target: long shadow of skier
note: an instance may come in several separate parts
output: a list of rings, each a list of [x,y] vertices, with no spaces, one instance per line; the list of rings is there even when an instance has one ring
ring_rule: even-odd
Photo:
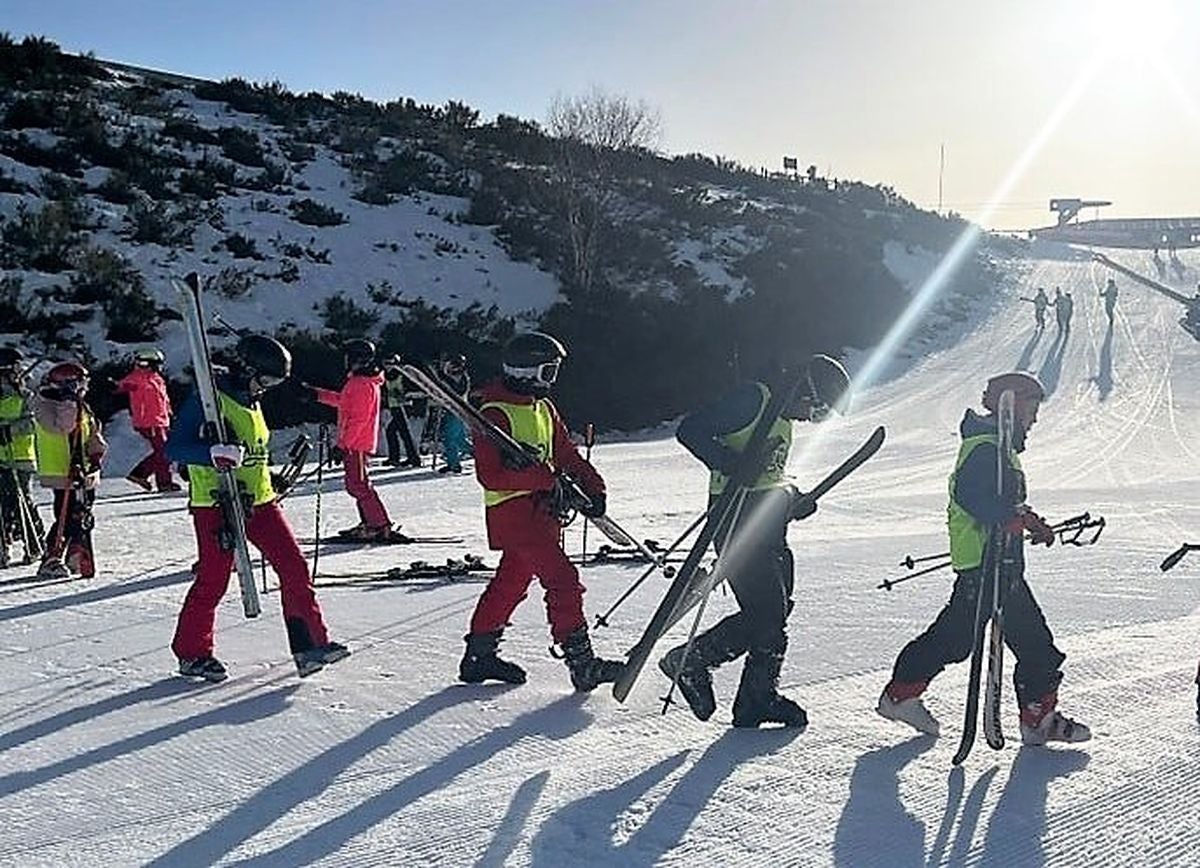
[[[82,591],[64,596],[44,599],[0,609],[0,622],[28,617],[52,611],[114,599],[128,595],[170,586],[192,580],[190,569],[160,575],[150,576],[139,580],[115,583]]]
[[[1062,364],[1070,334],[1070,328],[1058,332],[1037,374],[1038,378],[1044,386],[1047,395],[1052,394],[1057,388],[1061,374]]]
[[[1099,368],[1095,380],[1098,388],[1100,401],[1105,401],[1113,390],[1112,352],[1113,346],[1114,326],[1113,321],[1109,320],[1106,335],[1099,354]]]
[[[592,718],[582,707],[583,695],[571,694],[485,733],[342,814],[311,829],[274,850],[239,863],[243,865],[306,865],[337,852],[344,844],[423,797],[442,788],[466,772],[525,739],[565,739],[585,728]],[[180,844],[151,864],[212,864],[303,802],[319,795],[339,773],[398,733],[455,704],[494,694],[494,688],[470,688],[459,685],[429,697],[394,717],[378,722],[357,736],[324,752],[302,767],[281,777],[201,834]]]
[[[851,776],[849,797],[839,820],[834,836],[834,861],[837,866],[914,866],[924,864],[924,825],[905,809],[899,794],[899,773],[906,765],[934,746],[937,740],[930,736],[918,736],[900,744],[868,752],[858,758]]]
[[[988,822],[982,858],[978,865],[1005,866],[1020,865],[1034,868],[1045,865],[1045,855],[1042,844],[1047,834],[1046,807],[1049,781],[1066,776],[1086,767],[1090,755],[1077,750],[1022,748],[1018,754],[1003,792]]]
[[[530,847],[531,865],[552,868],[563,865],[590,864],[652,865],[679,843],[721,785],[740,764],[755,758],[769,756],[786,747],[799,733],[794,729],[777,729],[768,731],[730,730],[706,749],[704,753],[678,781],[646,821],[623,844],[613,845],[611,830],[619,816],[648,791],[682,765],[688,752],[684,751],[667,758],[628,781],[614,788],[593,793],[561,808],[542,824]]]
[[[1029,370],[1033,353],[1042,338],[1044,334],[1044,327],[1037,327],[1024,348],[1021,355],[1016,364],[1015,370]]]
[[[194,737],[196,731],[205,727],[217,725],[225,726],[249,724],[285,711],[289,706],[288,700],[297,687],[292,684],[264,694],[253,694],[242,700],[222,705],[199,714],[148,730],[74,756],[69,756],[37,769],[10,773],[0,777],[0,798],[52,781],[70,774],[126,755],[138,753],[158,744],[180,737]]]
[[[49,735],[58,733],[74,725],[90,722],[101,716],[142,703],[171,698],[182,694],[195,692],[195,686],[180,678],[173,678],[152,683],[127,692],[116,694],[86,705],[76,706],[6,733],[0,734],[0,753]]]

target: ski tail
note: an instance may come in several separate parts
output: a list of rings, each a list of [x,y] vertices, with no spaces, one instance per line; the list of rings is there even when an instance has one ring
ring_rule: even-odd
[[[221,413],[213,374],[202,301],[202,291],[198,275],[192,272],[183,281],[173,280],[173,284],[180,296],[183,316],[193,363],[194,376],[205,419],[206,434],[214,443],[226,441],[225,423]],[[245,524],[245,508],[233,469],[218,469],[219,488],[217,498],[222,520],[219,536],[223,548],[233,552],[245,617],[255,619],[262,611],[248,547]]]

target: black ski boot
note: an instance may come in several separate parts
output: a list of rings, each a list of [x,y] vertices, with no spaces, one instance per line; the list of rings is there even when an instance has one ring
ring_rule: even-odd
[[[677,685],[695,716],[702,721],[708,720],[716,710],[716,702],[712,687],[711,670],[735,659],[745,651],[741,636],[741,615],[731,615],[719,622],[706,632],[696,637],[685,657],[686,644],[675,647],[659,660],[660,671],[669,678],[675,680],[678,671]]]
[[[214,657],[208,655],[207,657],[179,659],[178,670],[181,675],[191,678],[199,678],[214,683],[218,683],[225,680],[228,676],[227,670],[221,662]]]
[[[480,634],[470,634],[464,637],[466,642],[466,650],[459,667],[459,680],[469,684],[479,684],[486,680],[494,680],[512,684],[524,684],[526,680],[526,673],[521,667],[514,663],[499,658],[497,654],[498,645],[502,636],[502,631],[498,630],[490,633]]]
[[[745,663],[737,695],[733,707],[733,726],[740,728],[754,728],[766,723],[777,723],[787,727],[806,728],[808,721],[806,712],[795,702],[779,694],[777,688],[783,657],[783,650],[757,648],[751,650]]]
[[[571,681],[577,692],[590,692],[603,683],[614,683],[621,675],[624,669],[624,663],[596,657],[592,648],[587,628],[583,626],[570,634],[562,644],[563,657],[569,670]]]

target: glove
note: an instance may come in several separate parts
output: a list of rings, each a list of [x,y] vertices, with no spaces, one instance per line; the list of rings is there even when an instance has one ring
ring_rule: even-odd
[[[244,461],[245,451],[242,446],[234,444],[215,444],[210,447],[210,459],[214,467],[220,470],[226,470],[240,467]]]
[[[1004,526],[1004,532],[1011,534],[1022,534],[1027,531],[1031,543],[1049,546],[1055,541],[1055,533],[1045,521],[1035,512],[1026,508],[1009,519]]]
[[[791,501],[789,509],[789,520],[802,520],[811,516],[817,511],[817,503],[815,499],[793,487],[792,490]]]
[[[595,519],[604,515],[606,510],[606,495],[603,493],[587,493],[589,503],[578,507],[580,513],[588,518]]]

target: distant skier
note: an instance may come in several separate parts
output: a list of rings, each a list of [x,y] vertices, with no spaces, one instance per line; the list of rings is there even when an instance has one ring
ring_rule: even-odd
[[[150,478],[153,474],[158,491],[162,492],[182,490],[180,486],[172,480],[170,464],[166,457],[165,446],[170,423],[171,409],[165,381],[161,373],[164,357],[160,350],[153,348],[137,350],[133,369],[116,384],[116,392],[129,395],[131,421],[134,428],[149,444],[152,451],[135,466],[125,479],[147,491],[152,490]]]
[[[444,413],[441,418],[440,433],[444,463],[437,471],[443,474],[462,474],[462,457],[470,452],[471,446],[466,425],[454,413]],[[465,355],[450,352],[444,356],[440,365],[441,379],[453,389],[455,393],[465,398],[469,396],[471,385]]]
[[[475,439],[475,473],[483,488],[489,547],[503,552],[497,571],[476,605],[459,671],[460,681],[471,683],[494,680],[517,684],[524,683],[527,675],[519,665],[498,657],[497,647],[517,605],[525,598],[529,584],[536,575],[543,587],[553,641],[560,647],[575,690],[587,692],[619,678],[624,664],[594,656],[582,605],[583,588],[578,571],[561,548],[557,503],[565,494],[555,473],[543,464],[518,469],[510,466],[498,448],[483,436]],[[591,464],[580,455],[549,396],[567,349],[551,335],[534,332],[514,336],[503,350],[503,377],[481,388],[483,414],[552,466],[576,478],[590,500],[590,507],[579,510],[592,519],[604,515],[606,503],[604,481]]]
[[[1053,302],[1056,314],[1056,323],[1058,331],[1061,332],[1069,327],[1069,322],[1068,303],[1067,296],[1063,294],[1060,287],[1055,287],[1055,293]]]
[[[1185,316],[1180,320],[1180,324],[1194,337],[1200,341],[1200,284],[1198,284],[1196,293],[1188,302]]]
[[[320,402],[336,408],[338,433],[336,445],[343,453],[345,490],[355,499],[360,520],[357,525],[339,532],[340,537],[364,541],[387,541],[397,533],[377,491],[369,480],[368,459],[377,450],[383,375],[376,361],[376,348],[370,340],[354,338],[343,345],[344,362],[348,377],[340,392],[309,386]]]
[[[413,439],[405,406],[406,398],[405,381],[400,369],[401,361],[400,356],[394,355],[384,361],[384,403],[389,413],[389,421],[385,429],[388,451],[387,464],[394,467],[420,467],[422,463],[418,449]],[[400,460],[399,451],[402,440],[405,452],[405,461]]]
[[[1036,327],[1039,331],[1045,328],[1046,311],[1049,304],[1049,300],[1043,287],[1039,286],[1032,300],[1034,308]]]
[[[1118,289],[1114,279],[1110,278],[1107,282],[1105,289],[1100,292],[1100,297],[1104,299],[1106,314],[1110,324],[1113,322],[1118,295]]]
[[[49,531],[38,575],[40,579],[65,578],[73,573],[88,579],[96,575],[91,540],[93,517],[91,510],[100,476],[100,467],[107,448],[99,421],[85,401],[91,375],[81,363],[69,361],[56,364],[46,372],[34,401],[35,431],[38,470],[42,487],[53,489],[54,523]]]
[[[1046,522],[1026,505],[1026,483],[1016,454],[1024,451],[1026,436],[1036,420],[1045,392],[1037,378],[1023,371],[992,376],[981,399],[988,415],[980,416],[968,408],[960,426],[962,440],[954,472],[950,476],[949,533],[952,565],[957,575],[950,599],[927,630],[903,648],[895,663],[892,678],[881,695],[876,709],[882,717],[903,722],[926,734],[937,735],[941,727],[919,698],[933,678],[949,664],[967,659],[972,654],[978,597],[991,554],[986,551],[990,528],[1001,524],[1013,540],[1014,570],[1004,578],[1004,640],[1017,659],[1014,680],[1020,711],[1020,728],[1024,744],[1039,745],[1051,741],[1081,742],[1090,738],[1090,729],[1055,710],[1064,654],[1055,646],[1052,635],[1024,577],[1023,541],[1026,531],[1032,543],[1050,546],[1056,537]],[[1005,458],[1012,490],[997,494],[998,401],[1002,392],[1012,390],[1016,398],[1013,454]]]
[[[232,468],[247,503],[246,534],[279,576],[282,609],[291,653],[301,678],[350,655],[349,649],[329,639],[305,559],[279,503],[271,479],[268,445],[271,433],[259,402],[262,395],[290,376],[291,357],[286,348],[268,336],[250,334],[239,339],[229,369],[218,369],[215,383],[220,407],[226,422],[227,443],[212,443],[203,437],[204,417],[199,395],[193,392],[180,408],[168,438],[168,456],[188,468],[190,510],[196,535],[198,554],[193,581],[180,612],[172,644],[182,675],[218,682],[227,678],[226,666],[213,656],[215,611],[227,589],[234,558],[232,549],[222,544],[222,515],[214,496],[219,487],[217,468]]]
[[[789,521],[813,515],[817,504],[787,482],[784,471],[791,445],[793,421],[820,421],[843,402],[850,380],[840,362],[820,353],[809,360],[804,383],[769,433],[776,447],[747,496],[735,522],[717,532],[716,548],[727,560],[728,581],[740,608],[695,638],[685,657],[686,643],[671,650],[660,660],[659,669],[670,678],[677,674],[680,689],[696,717],[706,721],[716,709],[710,670],[747,654],[733,708],[733,726],[753,728],[767,722],[802,728],[808,724],[805,709],[778,692],[778,681],[788,643],[786,620],[793,607],[793,557],[785,539]],[[762,380],[745,382],[715,402],[690,414],[678,425],[677,440],[710,469],[709,504],[721,495],[771,397],[770,387]]]
[[[36,470],[35,428],[32,397],[26,386],[23,368],[26,359],[18,348],[0,347],[0,567],[9,566],[12,544],[22,541],[25,562],[29,563],[41,550],[40,540],[45,533],[30,493],[30,482]]]

